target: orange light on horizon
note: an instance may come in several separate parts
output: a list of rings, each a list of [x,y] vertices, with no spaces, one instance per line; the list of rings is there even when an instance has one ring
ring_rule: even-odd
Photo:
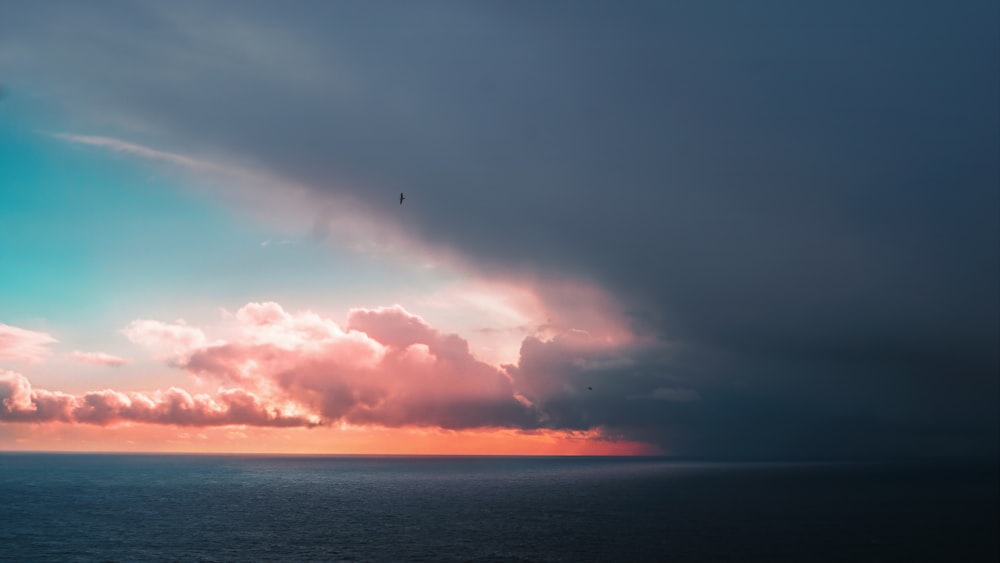
[[[661,455],[664,450],[649,444],[626,440],[613,441],[601,437],[597,431],[578,432],[555,430],[480,429],[455,431],[436,428],[338,427],[307,429],[303,428],[225,427],[184,427],[141,424],[124,424],[106,427],[57,423],[4,425],[0,434],[0,449],[8,451],[34,451],[151,453],[359,455],[595,455],[610,456]]]

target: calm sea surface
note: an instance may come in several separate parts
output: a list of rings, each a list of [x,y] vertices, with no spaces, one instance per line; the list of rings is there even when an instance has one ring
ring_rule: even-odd
[[[310,457],[40,454],[0,453],[0,559],[8,560],[395,561],[994,561],[998,554],[998,466],[994,464],[832,464],[702,463],[649,458],[401,457]]]

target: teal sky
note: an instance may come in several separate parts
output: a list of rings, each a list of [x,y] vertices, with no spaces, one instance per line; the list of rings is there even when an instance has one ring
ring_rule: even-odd
[[[290,309],[314,309],[339,320],[351,306],[376,306],[410,298],[424,285],[441,282],[449,276],[349,250],[311,235],[308,223],[300,229],[281,229],[230,207],[219,196],[178,169],[132,155],[67,142],[42,131],[41,120],[5,118],[0,125],[0,222],[3,226],[0,261],[4,266],[0,282],[0,310],[6,323],[52,334],[61,341],[54,350],[96,349],[128,355],[130,345],[118,331],[136,317],[207,322],[217,319],[220,307],[233,311],[249,301],[278,301]],[[405,287],[393,281],[402,270],[408,272]]]

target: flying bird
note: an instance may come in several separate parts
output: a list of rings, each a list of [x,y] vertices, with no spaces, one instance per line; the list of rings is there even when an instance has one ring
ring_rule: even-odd
[[[401,191],[400,196],[400,201],[399,199],[400,206],[403,202],[403,201],[405,198],[404,194]]]

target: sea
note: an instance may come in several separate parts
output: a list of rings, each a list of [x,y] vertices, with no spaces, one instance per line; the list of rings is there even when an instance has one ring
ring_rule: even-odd
[[[997,561],[1000,517],[998,462],[863,462],[841,463],[732,462],[620,457],[541,457],[178,455],[0,453],[0,561],[585,561],[927,561],[960,562]]]

